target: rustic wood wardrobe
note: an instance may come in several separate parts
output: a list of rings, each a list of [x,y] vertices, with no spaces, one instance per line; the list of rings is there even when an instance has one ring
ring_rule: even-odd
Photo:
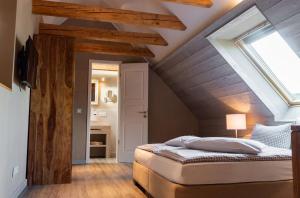
[[[72,113],[73,97],[74,75],[74,42],[72,38],[44,35],[35,35],[34,40],[38,55],[37,78],[37,88],[31,90],[30,118],[29,133],[28,158],[27,178],[29,185],[38,185],[53,184],[70,183],[71,179],[72,159],[71,160],[72,138]]]

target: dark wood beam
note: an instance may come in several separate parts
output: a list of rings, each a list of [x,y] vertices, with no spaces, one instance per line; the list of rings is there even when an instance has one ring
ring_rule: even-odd
[[[83,41],[76,41],[75,44],[75,51],[80,52],[85,52],[98,54],[115,55],[124,56],[143,57],[152,58],[156,56],[147,48],[135,47],[131,46],[133,45],[117,43],[100,42],[94,43]]]
[[[211,0],[161,0],[164,1],[177,3],[184,4],[197,6],[209,8],[213,6],[213,1]]]
[[[299,150],[300,144],[300,125],[295,125],[291,127],[292,131],[292,141],[291,139],[292,145],[292,160],[293,174],[294,194],[294,198],[300,198],[300,159],[300,154]]]
[[[128,24],[148,26],[156,27],[161,28],[166,28],[180,30],[185,30],[186,26],[175,16],[171,15],[165,15],[134,11],[118,9],[99,7],[101,6],[95,6],[85,5],[70,3],[56,2],[40,0],[33,0],[32,11],[34,14],[38,14],[51,16],[64,17],[86,20],[95,21],[102,21],[107,22]]]
[[[41,23],[39,27],[39,34],[44,34],[73,37],[81,39],[92,40],[107,41],[138,44],[143,44],[158,45],[167,46],[168,44],[159,34],[151,33],[146,33],[126,32],[106,29],[92,28],[73,26],[56,25],[46,24]]]

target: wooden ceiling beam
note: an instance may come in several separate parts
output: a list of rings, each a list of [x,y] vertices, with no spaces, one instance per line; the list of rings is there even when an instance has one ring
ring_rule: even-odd
[[[106,29],[92,28],[73,26],[55,25],[49,24],[45,24],[41,23],[39,27],[39,34],[45,34],[63,36],[67,36],[76,38],[81,39],[91,40],[106,41],[119,42],[123,43],[144,44],[156,45],[167,46],[168,44],[165,39],[162,38],[159,34],[151,33],[146,33],[126,32]]]
[[[143,57],[152,58],[156,56],[147,48],[135,47],[131,45],[124,44],[110,43],[104,42],[106,43],[99,43],[101,42],[94,43],[82,41],[76,41],[75,44],[75,51],[78,52],[84,52],[98,54],[115,55],[124,56]]]
[[[38,14],[51,16],[64,17],[86,20],[107,22],[128,24],[148,26],[160,28],[166,28],[180,30],[185,30],[186,26],[175,16],[171,15],[165,15],[134,11],[118,9],[99,7],[101,6],[94,6],[78,4],[70,3],[56,2],[40,0],[33,0],[32,11],[34,14]]]
[[[171,2],[183,4],[198,6],[203,7],[209,8],[213,6],[213,1],[211,0],[163,0],[161,1]]]

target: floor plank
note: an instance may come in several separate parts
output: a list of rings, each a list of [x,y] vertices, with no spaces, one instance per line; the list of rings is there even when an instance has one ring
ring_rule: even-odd
[[[93,198],[145,198],[146,196],[133,184],[132,177],[132,169],[131,165],[125,164],[117,164],[108,163],[104,164],[97,164],[74,166],[73,169],[73,173],[72,184],[55,185],[39,186],[34,186],[25,194],[24,198]]]
[[[116,158],[91,158],[90,161],[92,163],[108,164],[112,164],[117,163],[117,162]]]

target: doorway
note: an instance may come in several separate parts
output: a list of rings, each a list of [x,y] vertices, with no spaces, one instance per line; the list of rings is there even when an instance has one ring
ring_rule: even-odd
[[[104,163],[133,162],[135,148],[140,145],[148,143],[148,75],[149,69],[147,63],[138,63],[122,64],[119,62],[97,61],[90,61],[89,87],[88,90],[87,136],[86,163]]]
[[[87,146],[86,161],[89,163],[116,163],[118,134],[119,120],[119,62],[97,61],[94,60],[90,62],[90,69],[88,102],[87,137]]]

